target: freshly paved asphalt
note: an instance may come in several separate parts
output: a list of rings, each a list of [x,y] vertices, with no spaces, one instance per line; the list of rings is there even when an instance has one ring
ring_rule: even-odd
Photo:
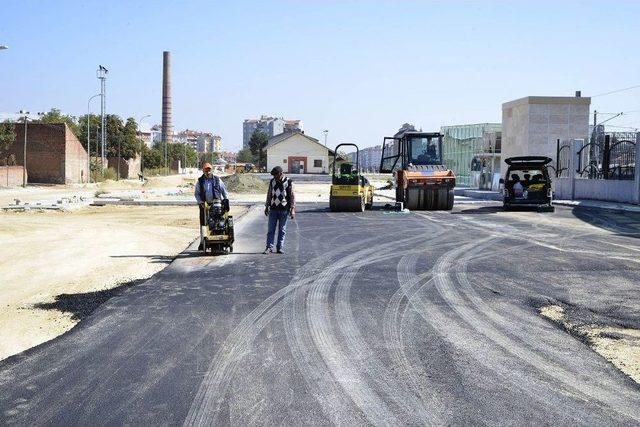
[[[640,423],[640,387],[582,343],[539,315],[538,307],[554,302],[565,306],[570,316],[592,316],[591,321],[640,327],[638,280],[640,215],[558,208],[555,213],[505,212],[484,205],[456,206],[453,212],[394,213],[378,210],[362,213],[329,213],[323,205],[303,206],[288,228],[286,255],[261,255],[266,225],[260,210],[252,210],[239,224],[234,255],[202,258],[191,248],[155,277],[114,297],[64,336],[0,363],[0,424],[70,425],[359,424],[482,424],[627,425]]]

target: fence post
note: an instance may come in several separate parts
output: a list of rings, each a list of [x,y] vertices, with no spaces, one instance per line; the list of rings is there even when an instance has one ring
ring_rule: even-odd
[[[577,156],[578,158],[577,149],[578,145],[583,146],[584,140],[572,139],[570,141],[569,155],[568,176],[570,183],[570,188],[571,200],[575,200],[575,188],[576,170]],[[579,144],[579,141],[582,141],[582,144]]]
[[[605,180],[609,179],[610,165],[610,135],[606,134],[604,142],[603,161],[602,165],[603,177]]]
[[[634,176],[635,185],[634,188],[635,189],[634,200],[636,204],[640,204],[640,133],[637,133],[636,136],[635,153]]]
[[[556,178],[560,177],[561,173],[560,172],[560,140],[559,137],[556,141]]]

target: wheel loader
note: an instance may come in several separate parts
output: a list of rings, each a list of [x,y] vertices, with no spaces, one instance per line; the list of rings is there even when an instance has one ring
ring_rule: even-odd
[[[336,156],[340,147],[353,146],[356,150],[356,155],[355,164],[352,162],[345,162],[340,164],[338,172],[336,168],[337,161],[334,160],[332,168],[332,183],[330,193],[330,210],[334,212],[355,211],[363,212],[366,209],[371,209],[373,202],[373,196],[374,188],[364,176],[360,174],[359,165],[359,150],[357,145],[352,143],[342,143],[337,146],[335,150]]]
[[[400,132],[392,137],[384,137],[380,173],[394,173],[394,186],[396,190],[396,202],[401,206],[410,210],[452,210],[454,201],[455,174],[443,164],[443,157],[442,134],[407,130]]]

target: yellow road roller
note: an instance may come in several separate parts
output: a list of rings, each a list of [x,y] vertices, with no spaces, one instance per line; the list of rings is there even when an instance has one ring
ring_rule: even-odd
[[[337,161],[334,160],[332,168],[332,183],[329,203],[331,212],[343,212],[347,211],[356,212],[362,212],[366,209],[371,209],[373,204],[374,186],[370,184],[367,178],[360,174],[359,163],[359,150],[357,145],[352,143],[342,143],[337,146],[335,150],[336,160],[339,148],[350,146],[355,147],[355,162],[349,161],[341,163],[336,171]]]

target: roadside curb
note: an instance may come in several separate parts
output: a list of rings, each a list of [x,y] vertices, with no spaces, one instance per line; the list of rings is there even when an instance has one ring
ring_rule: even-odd
[[[124,199],[105,199],[96,200],[90,205],[95,206],[105,206],[109,205],[122,206],[197,206],[197,202],[194,200],[146,200]],[[250,206],[258,202],[248,202],[239,201],[233,203],[233,205],[244,206]]]
[[[476,190],[472,189],[456,188],[454,191],[455,196],[462,196],[471,198],[484,200],[503,201],[503,197],[500,192],[484,190]]]
[[[612,202],[608,202],[592,200],[553,200],[553,205],[558,205],[572,207],[581,207],[585,208],[606,210],[622,212],[640,212],[640,206]]]

